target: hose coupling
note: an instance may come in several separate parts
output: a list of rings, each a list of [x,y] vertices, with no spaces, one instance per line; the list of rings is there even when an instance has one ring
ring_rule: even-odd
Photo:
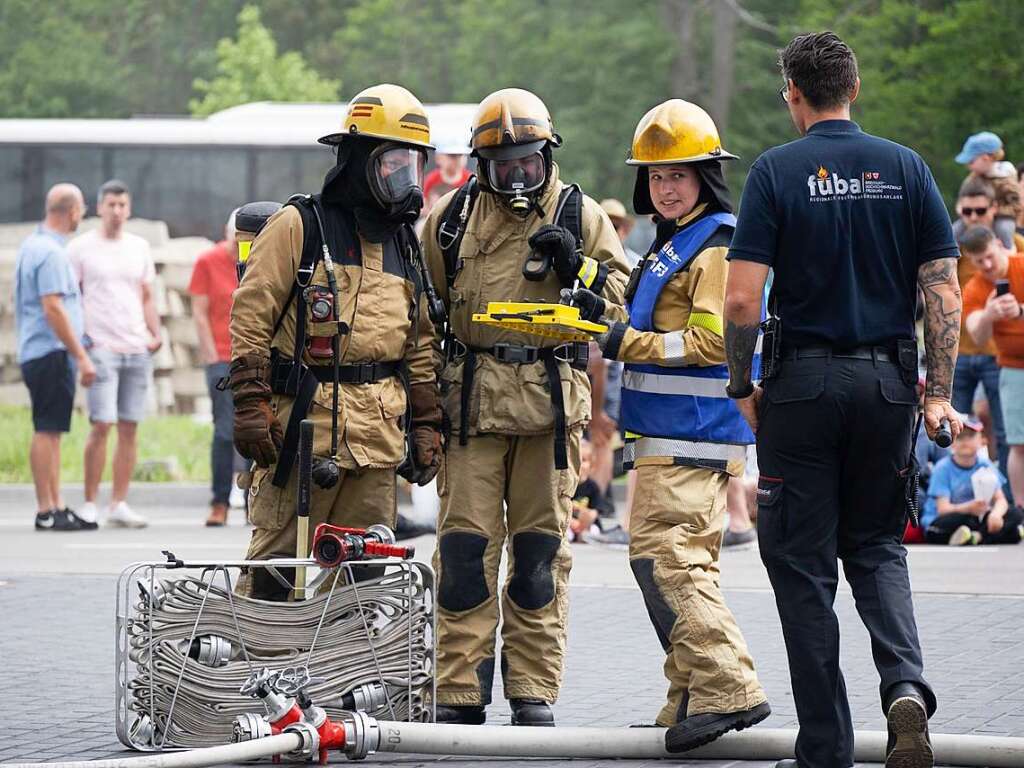
[[[272,729],[270,723],[263,716],[253,713],[245,713],[237,716],[233,719],[232,734],[232,743],[240,743],[266,737],[272,735]]]
[[[338,722],[344,729],[345,735],[343,751],[347,758],[354,760],[360,760],[378,751],[380,740],[380,728],[377,720],[360,711],[344,712],[338,717]]]
[[[288,753],[285,757],[289,759],[306,762],[312,760],[314,756],[319,756],[319,749],[320,743],[318,731],[311,724],[301,721],[288,724],[283,730],[283,733],[298,733],[301,737],[301,743],[296,749]]]

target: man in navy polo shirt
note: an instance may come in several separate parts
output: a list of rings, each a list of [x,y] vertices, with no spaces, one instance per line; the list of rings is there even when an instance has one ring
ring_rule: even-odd
[[[829,32],[797,36],[779,55],[785,85],[779,91],[802,138],[764,153],[751,166],[729,255],[725,340],[731,380],[727,389],[756,432],[759,469],[757,524],[761,555],[774,589],[786,643],[800,728],[795,760],[778,764],[803,768],[845,768],[853,764],[853,729],[839,658],[839,629],[833,606],[838,579],[837,557],[842,560],[861,618],[869,632],[889,733],[885,765],[917,768],[934,764],[926,724],[937,703],[925,680],[902,538],[908,512],[905,497],[916,484],[912,462],[918,368],[914,321],[918,285],[925,295],[925,345],[928,371],[923,418],[930,438],[947,418],[954,436],[961,425],[949,402],[960,326],[961,301],[956,272],[957,249],[948,216],[929,169],[915,151],[864,133],[849,115],[860,86],[855,55],[835,34]],[[758,387],[751,382],[751,361],[758,338],[762,291],[770,267],[775,273],[769,309],[780,318],[778,363]]]

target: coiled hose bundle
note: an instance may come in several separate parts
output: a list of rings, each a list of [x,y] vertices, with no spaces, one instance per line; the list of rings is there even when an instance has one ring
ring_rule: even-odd
[[[214,578],[188,576],[159,580],[151,591],[142,580],[132,619],[127,625],[128,655],[136,668],[128,684],[130,707],[138,717],[131,729],[132,739],[141,748],[195,748],[230,742],[235,715],[264,711],[263,703],[239,691],[255,669],[306,668],[313,678],[306,692],[333,717],[359,703],[372,716],[390,720],[429,721],[430,687],[432,683],[432,618],[423,577],[416,569],[402,567],[355,582],[350,568],[338,569],[313,598],[288,604],[241,597],[214,583]]]

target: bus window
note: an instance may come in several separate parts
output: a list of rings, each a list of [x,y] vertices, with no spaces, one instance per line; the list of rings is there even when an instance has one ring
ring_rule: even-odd
[[[334,165],[334,158],[329,148],[313,147],[314,148],[274,149],[252,150],[255,156],[253,199],[284,201],[294,194],[299,193],[311,194],[320,191],[326,172]]]
[[[128,185],[133,197],[133,216],[167,221],[172,237],[197,235],[219,240],[223,237],[223,228],[230,212],[240,204],[247,202],[247,149],[220,147],[187,147],[164,149],[123,147],[114,150],[114,175]]]
[[[0,146],[0,179],[3,179],[3,194],[0,194],[0,222],[17,222],[23,220],[23,198],[25,190],[23,161],[24,151],[21,147],[11,146]],[[33,218],[38,218],[42,216],[42,210],[32,212]]]
[[[99,186],[106,180],[103,176],[103,147],[95,146],[84,146],[80,147],[47,147],[42,150],[43,173],[42,186],[44,194],[53,185],[62,182],[72,182],[80,188],[90,209],[95,210],[96,196]]]

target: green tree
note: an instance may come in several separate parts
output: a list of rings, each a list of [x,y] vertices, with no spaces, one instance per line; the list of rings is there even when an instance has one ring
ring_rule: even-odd
[[[114,116],[122,112],[119,83],[109,75],[118,69],[116,58],[106,49],[102,32],[102,12],[93,2],[81,2],[67,11],[25,0],[11,0],[0,3],[0,59],[4,64],[0,72],[0,115],[7,118],[46,117],[50,118]]]
[[[193,87],[204,96],[190,101],[189,106],[193,115],[204,116],[235,105],[262,100],[285,101],[337,101],[340,82],[334,79],[323,78],[309,67],[300,53],[292,51],[278,55],[277,44],[267,28],[261,23],[259,8],[247,5],[238,15],[238,39],[224,38],[216,46],[217,59],[216,74],[212,80],[196,79]]]

